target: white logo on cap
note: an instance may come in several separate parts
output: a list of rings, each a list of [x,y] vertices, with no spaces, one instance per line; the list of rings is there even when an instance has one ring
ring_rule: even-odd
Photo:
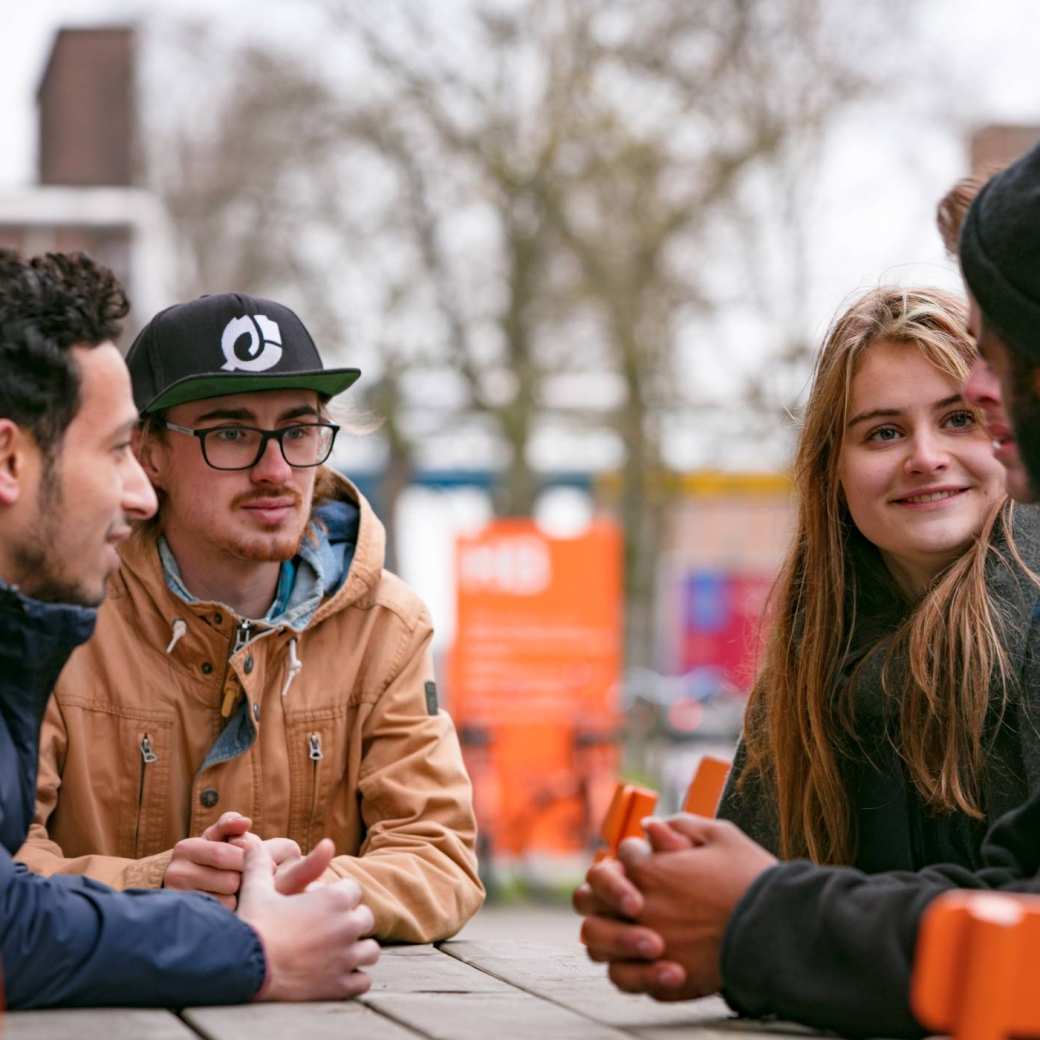
[[[271,368],[279,362],[283,354],[281,333],[277,324],[262,314],[231,319],[222,333],[221,346],[226,360],[221,369],[227,371],[242,370],[252,372],[260,372]],[[235,350],[235,345],[243,334],[249,336],[249,343],[244,352],[245,359]]]

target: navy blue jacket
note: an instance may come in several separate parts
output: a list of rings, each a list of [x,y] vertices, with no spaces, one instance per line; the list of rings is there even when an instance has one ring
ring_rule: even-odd
[[[117,892],[84,876],[39,877],[11,859],[24,840],[33,814],[40,724],[53,684],[72,651],[93,633],[94,610],[33,601],[0,582],[0,937],[0,952],[7,1003],[12,1008],[107,1005],[176,1007],[246,1002],[254,997],[267,971],[261,943],[253,930],[206,895],[148,891]]]

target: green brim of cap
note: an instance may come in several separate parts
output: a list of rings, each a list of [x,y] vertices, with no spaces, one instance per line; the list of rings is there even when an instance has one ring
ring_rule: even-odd
[[[158,411],[183,403],[233,394],[284,389],[298,389],[313,390],[328,398],[334,397],[348,388],[359,379],[361,373],[358,368],[343,369],[327,369],[308,372],[254,374],[234,372],[186,377],[170,385],[159,395],[139,408],[142,414]]]

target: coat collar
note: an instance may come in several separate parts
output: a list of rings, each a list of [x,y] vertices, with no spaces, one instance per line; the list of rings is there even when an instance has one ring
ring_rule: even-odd
[[[45,603],[27,596],[0,581],[0,843],[12,854],[23,841],[31,820],[35,794],[39,729],[48,700],[59,673],[75,648],[87,640],[93,632],[97,613],[94,609],[70,605]]]
[[[94,631],[97,615],[96,609],[76,605],[44,602],[25,595],[15,587],[0,581],[0,699],[8,707],[22,702],[42,711],[57,675],[75,648],[86,641]]]

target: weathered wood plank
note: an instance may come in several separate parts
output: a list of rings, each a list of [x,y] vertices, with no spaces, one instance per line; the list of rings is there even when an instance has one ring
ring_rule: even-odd
[[[447,956],[431,945],[385,947],[378,963],[367,971],[374,981],[370,993],[389,992],[438,992],[442,993],[511,992],[511,986],[455,958]]]
[[[554,1040],[631,1040],[630,1036],[569,1009],[513,989],[503,993],[383,993],[366,996],[366,1002],[391,1018],[418,1031],[431,1040],[533,1040],[550,1037]]]
[[[183,1013],[185,1020],[207,1040],[285,1040],[292,1037],[305,1037],[309,1040],[344,1040],[348,1038],[362,1038],[366,1040],[417,1040],[417,1033],[386,1018],[375,1011],[355,1001],[287,1004],[260,1004],[186,1009]],[[151,1034],[141,1033],[133,1040],[153,1040]]]
[[[558,946],[503,941],[461,942],[442,943],[442,951],[481,969],[514,986],[575,1011],[593,1020],[638,1036],[643,1040],[676,1039],[683,1036],[696,1036],[700,1040],[733,1040],[734,1032],[750,1037],[777,1033],[775,1026],[737,1020],[722,1000],[717,997],[678,1003],[658,1003],[645,996],[620,993],[608,980],[605,966],[591,962],[580,945]],[[780,1026],[783,1031],[802,1031],[800,1026]]]
[[[3,1040],[198,1040],[197,1035],[172,1013],[164,1010],[102,1008],[98,1009],[79,1009],[8,1012],[2,1019]]]

